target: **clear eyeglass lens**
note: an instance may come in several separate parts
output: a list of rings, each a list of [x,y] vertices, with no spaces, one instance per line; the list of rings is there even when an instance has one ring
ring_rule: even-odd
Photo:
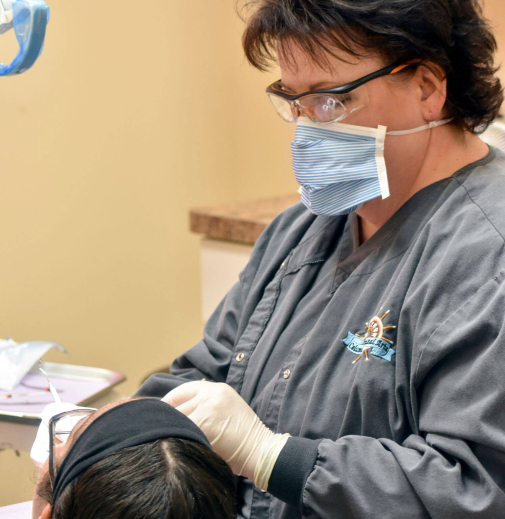
[[[281,118],[288,122],[295,122],[296,118],[295,113],[294,115],[292,106],[290,102],[278,96],[269,93],[269,97],[274,107]]]
[[[339,121],[344,119],[354,112],[362,108],[368,104],[368,94],[365,86],[363,85],[346,94],[309,94],[295,101],[290,102],[278,96],[270,95],[271,101],[279,114],[286,122],[295,122],[298,117],[298,112],[302,115],[306,116],[315,122],[324,123]]]
[[[72,431],[79,422],[88,416],[93,411],[86,411],[76,411],[64,415],[56,421],[55,425],[54,434],[55,444],[58,445],[66,442]]]
[[[309,118],[315,122],[330,122],[340,119],[345,113],[347,109],[344,103],[335,96],[329,95],[311,95],[300,99],[299,104],[302,110]]]

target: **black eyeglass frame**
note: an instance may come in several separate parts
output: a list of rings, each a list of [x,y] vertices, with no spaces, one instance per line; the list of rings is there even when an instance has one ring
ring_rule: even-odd
[[[419,58],[408,61],[403,64],[396,64],[385,67],[379,70],[364,76],[356,80],[346,84],[337,86],[327,89],[320,89],[308,91],[300,94],[290,94],[277,87],[282,80],[277,80],[266,88],[266,93],[278,96],[288,101],[294,101],[304,96],[318,94],[346,94],[372,80],[381,77],[388,75],[392,75],[412,65],[421,63],[423,60]]]
[[[56,474],[54,468],[54,460],[53,455],[54,451],[54,447],[55,425],[59,419],[66,415],[74,414],[85,411],[89,411],[88,417],[98,409],[92,408],[79,408],[77,409],[72,409],[58,414],[50,418],[49,423],[49,475],[51,487],[53,487]],[[60,433],[69,434],[73,431],[64,431]]]

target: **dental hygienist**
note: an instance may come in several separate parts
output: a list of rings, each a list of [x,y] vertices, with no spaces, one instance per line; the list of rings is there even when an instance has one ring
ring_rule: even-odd
[[[497,45],[477,0],[256,0],[242,40],[248,60],[261,70],[277,55],[282,78],[266,90],[280,117],[297,125],[292,149],[294,173],[301,187],[301,202],[275,218],[256,244],[248,266],[206,324],[203,340],[175,361],[170,375],[153,375],[138,393],[160,397],[191,418],[240,477],[238,518],[262,519],[322,518],[327,519],[499,519],[505,515],[505,155],[477,136],[497,116],[504,97],[492,63]]]

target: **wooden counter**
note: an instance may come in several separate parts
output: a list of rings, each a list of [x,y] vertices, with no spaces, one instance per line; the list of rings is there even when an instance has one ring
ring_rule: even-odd
[[[296,193],[277,197],[260,199],[243,202],[234,202],[218,206],[203,208],[195,208],[190,211],[190,224],[192,232],[204,235],[209,238],[230,241],[243,244],[253,245],[266,227],[277,215],[290,206],[300,201],[300,195]]]

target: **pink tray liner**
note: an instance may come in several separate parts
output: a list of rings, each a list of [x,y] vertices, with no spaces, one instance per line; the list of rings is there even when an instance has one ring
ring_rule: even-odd
[[[75,380],[64,378],[50,377],[51,382],[55,387],[63,402],[77,404],[87,399],[110,385],[107,381],[91,381]],[[32,413],[41,413],[45,406],[50,403],[55,402],[50,392],[47,392],[39,396],[25,397],[14,397],[10,399],[5,398],[7,391],[0,391],[0,411]],[[27,374],[20,384],[11,393],[24,393],[37,391],[37,389],[28,388],[24,384],[44,389],[47,385],[47,381],[43,375],[33,374]]]

